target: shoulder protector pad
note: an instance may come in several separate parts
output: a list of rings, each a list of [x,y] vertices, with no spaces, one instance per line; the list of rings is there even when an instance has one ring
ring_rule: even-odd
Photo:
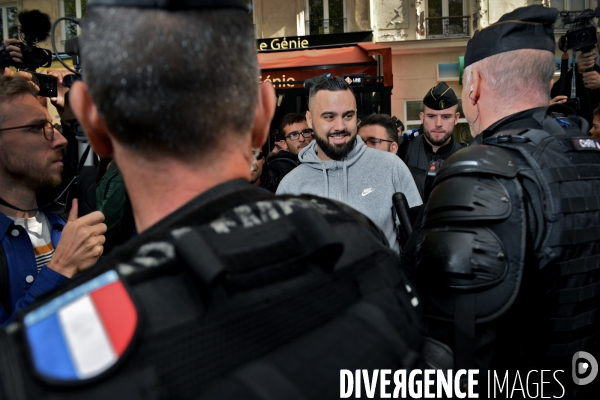
[[[459,221],[494,221],[506,219],[510,216],[512,208],[510,195],[501,182],[493,177],[458,176],[453,179],[440,182],[433,189],[426,207],[426,214],[424,226],[428,226]]]
[[[481,291],[486,288],[492,287],[504,280],[508,271],[508,263],[505,256],[506,252],[499,238],[490,229],[478,227],[447,227],[443,228],[424,229],[422,240],[419,244],[420,248],[429,250],[421,252],[419,263],[427,268],[419,268],[418,271],[425,271],[428,275],[427,281],[431,284],[430,290],[442,290],[446,288],[452,291]]]
[[[488,174],[511,178],[515,177],[518,171],[517,164],[510,152],[496,146],[480,145],[474,145],[462,149],[450,156],[438,173],[435,181],[438,182],[452,176],[470,174],[476,173],[481,174]]]

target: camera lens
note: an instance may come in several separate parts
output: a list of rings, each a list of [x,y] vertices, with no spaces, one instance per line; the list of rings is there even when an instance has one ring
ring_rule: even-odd
[[[585,43],[590,39],[590,35],[589,32],[585,31],[582,31],[576,35],[576,40],[580,43]]]

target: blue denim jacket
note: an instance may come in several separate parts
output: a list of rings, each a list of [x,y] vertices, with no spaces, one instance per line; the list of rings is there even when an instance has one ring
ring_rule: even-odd
[[[0,324],[3,325],[13,321],[17,312],[32,304],[37,297],[70,279],[44,266],[38,273],[32,244],[28,234],[24,228],[14,224],[13,220],[0,213],[0,241],[5,253],[8,270],[8,276],[10,292],[6,309],[0,304]],[[45,213],[50,223],[52,245],[56,248],[65,223],[57,214]]]

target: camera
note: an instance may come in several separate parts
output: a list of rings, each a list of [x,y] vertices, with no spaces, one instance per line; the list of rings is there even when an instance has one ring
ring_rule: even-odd
[[[20,45],[22,56],[22,63],[18,63],[13,61],[12,66],[29,71],[34,71],[38,68],[43,67],[50,67],[52,60],[52,53],[48,50],[38,47],[37,44],[49,37],[51,27],[50,16],[37,10],[19,12],[18,17],[21,34],[19,39],[23,43]]]
[[[17,62],[8,56],[8,64],[21,70],[25,70],[32,74],[34,83],[36,83],[40,89],[38,95],[46,97],[57,97],[57,79],[54,77],[34,72],[37,68],[50,66],[52,61],[52,53],[48,50],[38,47],[37,43],[44,40],[49,36],[51,25],[49,16],[37,10],[25,11],[18,14],[18,18],[20,25],[21,36],[16,38],[22,42],[16,45],[20,47],[22,56],[22,62]]]
[[[573,25],[567,32],[567,33],[559,38],[559,49],[564,52],[572,49],[585,53],[594,49],[597,43],[596,27],[592,21],[595,18],[600,17],[600,7],[597,7],[595,11],[586,8],[582,13],[573,18],[569,12],[563,11],[559,15],[564,25]]]
[[[57,78],[53,76],[38,73],[34,72],[31,72],[34,78],[35,83],[38,85],[39,89],[38,96],[47,97],[56,97],[58,92],[57,91]]]
[[[565,101],[564,105],[570,108],[574,111],[576,111],[576,112],[580,110],[580,99],[577,97],[573,97],[575,98],[567,98],[566,103]]]

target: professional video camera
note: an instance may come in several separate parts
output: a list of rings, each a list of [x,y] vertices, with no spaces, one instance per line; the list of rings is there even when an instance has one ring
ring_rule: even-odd
[[[596,27],[593,22],[592,19],[600,17],[600,7],[597,7],[594,11],[587,9],[577,16],[573,18],[570,13],[566,11],[564,11],[559,14],[564,26],[573,25],[567,32],[567,33],[559,38],[559,49],[565,52],[572,49],[584,53],[591,51],[597,45]]]
[[[13,66],[30,71],[34,71],[38,68],[43,67],[50,67],[52,59],[52,53],[48,50],[38,47],[37,44],[47,39],[50,34],[51,25],[50,16],[37,10],[19,12],[18,17],[21,34],[19,39],[22,41],[21,48],[23,59],[22,63],[13,62]]]
[[[19,12],[18,17],[20,25],[20,37],[13,37],[20,40],[19,46],[22,54],[22,62],[17,62],[9,57],[9,65],[30,72],[33,76],[40,89],[39,96],[54,97],[57,95],[57,81],[55,77],[36,73],[35,70],[41,67],[50,67],[52,60],[52,53],[48,50],[38,47],[37,44],[47,39],[50,34],[51,24],[49,16],[37,10]]]

